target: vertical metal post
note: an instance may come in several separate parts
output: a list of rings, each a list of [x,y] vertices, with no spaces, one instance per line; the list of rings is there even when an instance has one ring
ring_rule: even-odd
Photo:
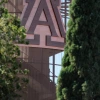
[[[55,55],[53,55],[53,81],[55,84]]]
[[[67,16],[66,18],[67,14],[67,0],[65,0],[65,28],[67,31]]]

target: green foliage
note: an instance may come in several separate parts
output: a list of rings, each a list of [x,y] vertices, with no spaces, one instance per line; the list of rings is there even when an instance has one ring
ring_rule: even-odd
[[[21,62],[18,63],[17,58],[20,54],[20,51],[18,46],[14,44],[23,43],[25,43],[25,28],[20,26],[20,22],[18,18],[17,20],[17,17],[9,14],[7,10],[1,7],[0,8],[0,100],[15,100],[19,97],[20,99],[20,93],[21,95],[20,90],[21,92],[26,85],[27,85],[28,81],[25,75],[29,72],[28,71],[27,69],[23,70],[21,68]],[[2,1],[1,4],[3,3]]]
[[[63,66],[58,79],[57,94],[57,100],[91,100],[97,96],[99,96],[100,98],[100,0],[72,0],[72,2],[70,6],[70,19],[68,24],[69,28],[67,32],[66,39],[66,43],[64,51],[64,56],[62,62],[62,66]]]

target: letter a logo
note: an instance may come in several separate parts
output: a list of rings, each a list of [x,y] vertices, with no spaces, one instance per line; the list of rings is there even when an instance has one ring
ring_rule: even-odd
[[[21,24],[26,27],[27,33],[27,40],[29,40],[30,44],[33,45],[39,45],[40,47],[55,48],[53,47],[63,48],[64,46],[65,31],[62,23],[61,17],[59,12],[60,10],[59,11],[60,4],[60,0],[26,0],[24,3],[24,9],[22,13],[21,20]]]

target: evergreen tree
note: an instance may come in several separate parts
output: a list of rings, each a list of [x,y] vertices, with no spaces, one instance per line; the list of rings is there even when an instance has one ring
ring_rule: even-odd
[[[72,0],[70,7],[70,19],[68,25],[68,30],[66,36],[66,44],[64,50],[64,56],[62,62],[62,69],[59,76],[58,80],[57,93],[57,100],[100,100],[100,0]]]
[[[18,46],[14,44],[22,43],[26,42],[24,41],[25,37],[25,28],[20,26],[20,21],[16,18],[18,17],[9,14],[7,10],[2,7],[1,7],[4,2],[4,0],[2,0],[0,3],[0,100],[17,100],[15,99],[19,100],[16,98],[20,98],[20,91],[22,91],[22,90],[26,85],[28,81],[26,77],[24,76],[27,74],[28,70],[26,69],[22,70],[21,67],[21,63],[18,63],[17,58],[20,54],[20,51]]]

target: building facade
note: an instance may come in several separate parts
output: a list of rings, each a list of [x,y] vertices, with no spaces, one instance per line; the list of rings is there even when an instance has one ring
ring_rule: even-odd
[[[28,79],[29,77],[29,82],[27,90],[24,91],[26,91],[23,95],[23,96],[22,100],[56,100],[56,84],[58,71],[60,71],[61,67],[61,59],[63,55],[63,53],[61,53],[64,49],[65,40],[66,32],[65,30],[67,26],[66,26],[68,14],[68,8],[70,1],[70,0],[25,0],[8,0],[8,2],[5,6],[9,11],[10,13],[15,14],[19,17],[21,21],[21,25],[25,27],[26,29],[26,40],[30,41],[29,42],[29,45],[27,45],[19,44],[21,54],[19,58],[22,62],[23,68],[26,68],[30,70],[29,74]]]

